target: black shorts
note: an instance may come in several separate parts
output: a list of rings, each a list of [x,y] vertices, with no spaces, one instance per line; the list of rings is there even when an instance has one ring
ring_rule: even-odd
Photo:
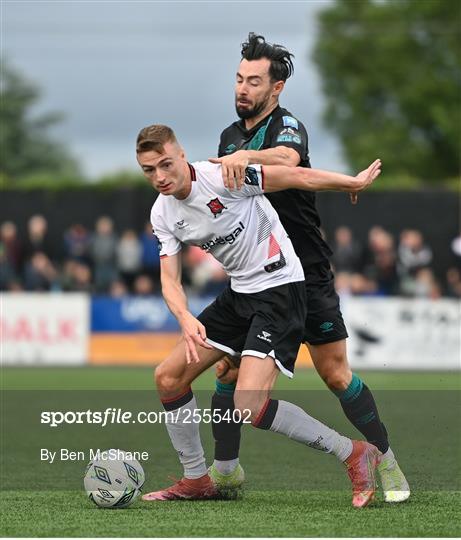
[[[305,279],[305,285],[307,297],[307,315],[305,323],[305,331],[303,341],[313,345],[319,345],[337,341],[347,338],[348,334],[344,322],[340,309],[339,298],[334,286],[334,276],[328,261],[322,262],[304,267]]]
[[[271,356],[282,373],[292,378],[299,347],[303,337],[306,312],[306,294],[304,282],[301,281],[275,287],[256,293],[238,293],[227,287],[198,317],[206,329],[207,341],[220,350],[237,357],[247,355],[263,358]]]

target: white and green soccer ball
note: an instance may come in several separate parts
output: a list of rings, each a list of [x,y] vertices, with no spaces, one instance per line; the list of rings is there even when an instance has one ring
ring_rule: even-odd
[[[90,500],[94,502],[97,506],[107,508],[125,508],[134,502],[141,492],[145,479],[145,475],[142,467],[138,460],[132,458],[132,453],[114,449],[98,452],[96,456],[87,466],[84,477],[84,486]]]

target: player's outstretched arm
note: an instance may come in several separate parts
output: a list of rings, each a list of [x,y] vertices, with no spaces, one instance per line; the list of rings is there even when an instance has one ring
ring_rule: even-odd
[[[310,191],[321,191],[326,190],[339,191],[343,191],[351,193],[356,193],[365,189],[378,177],[381,172],[381,161],[377,158],[368,168],[360,172],[356,177],[334,172],[315,169],[297,167],[293,168],[281,166],[266,166],[263,168],[264,182],[264,192],[271,192],[280,191],[286,189],[298,189]]]
[[[187,298],[181,283],[181,267],[180,254],[175,255],[161,258],[161,274],[162,294],[170,310],[176,318],[181,327],[185,342],[186,348],[186,359],[188,364],[193,361],[198,362],[200,361],[196,348],[197,344],[203,347],[211,349],[212,347],[205,341],[206,337],[206,331],[204,326],[188,311]]]
[[[208,158],[211,163],[221,164],[224,186],[229,189],[241,189],[245,180],[245,171],[249,164],[274,165],[281,165],[290,167],[294,167],[298,165],[300,161],[300,157],[297,151],[292,148],[281,146],[277,146],[274,148],[270,148],[262,150],[239,150],[229,155],[218,158]]]

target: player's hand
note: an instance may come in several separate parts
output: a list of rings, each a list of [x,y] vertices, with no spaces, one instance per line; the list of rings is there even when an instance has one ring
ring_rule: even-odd
[[[245,179],[245,171],[249,164],[248,152],[245,150],[240,150],[230,155],[219,158],[209,158],[209,161],[213,163],[221,164],[222,168],[222,173],[224,186],[229,189],[234,189],[235,186],[239,190],[243,186]]]
[[[381,174],[381,160],[377,159],[366,169],[362,171],[356,175],[357,184],[355,189],[351,194],[351,201],[354,205],[357,201],[357,192],[361,191],[365,189],[372,184],[375,179]]]
[[[353,205],[357,204],[358,200],[358,194],[356,193],[351,193],[349,194],[351,203]]]
[[[179,321],[185,342],[186,348],[186,361],[188,365],[194,360],[197,364],[200,360],[196,346],[199,345],[208,349],[214,348],[206,342],[206,330],[203,324],[202,324],[190,313],[186,313]]]

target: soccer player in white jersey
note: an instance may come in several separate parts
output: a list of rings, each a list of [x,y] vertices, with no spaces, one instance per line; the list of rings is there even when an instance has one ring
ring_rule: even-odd
[[[145,175],[159,194],[151,213],[152,228],[159,241],[162,291],[165,301],[181,326],[182,337],[169,356],[157,368],[155,374],[156,385],[165,410],[171,412],[166,421],[169,436],[184,468],[184,477],[168,488],[145,495],[144,500],[203,499],[216,497],[217,492],[208,475],[199,433],[200,414],[190,384],[201,373],[221,358],[222,352],[242,358],[234,399],[235,409],[255,427],[283,434],[294,440],[335,456],[346,464],[353,488],[353,507],[364,507],[372,500],[376,487],[375,472],[380,451],[365,441],[352,441],[320,423],[294,404],[269,397],[279,371],[292,378],[299,345],[302,341],[306,307],[304,276],[300,262],[277,214],[263,193],[292,188],[317,191],[327,189],[357,192],[367,187],[380,173],[380,160],[355,177],[311,169],[256,165],[247,169],[245,183],[241,190],[230,191],[223,186],[221,166],[207,162],[189,164],[172,130],[168,126],[154,125],[142,129],[137,140],[137,159]],[[188,310],[187,299],[181,284],[181,244],[195,245],[210,253],[220,262],[230,277],[230,286],[196,318]]]

